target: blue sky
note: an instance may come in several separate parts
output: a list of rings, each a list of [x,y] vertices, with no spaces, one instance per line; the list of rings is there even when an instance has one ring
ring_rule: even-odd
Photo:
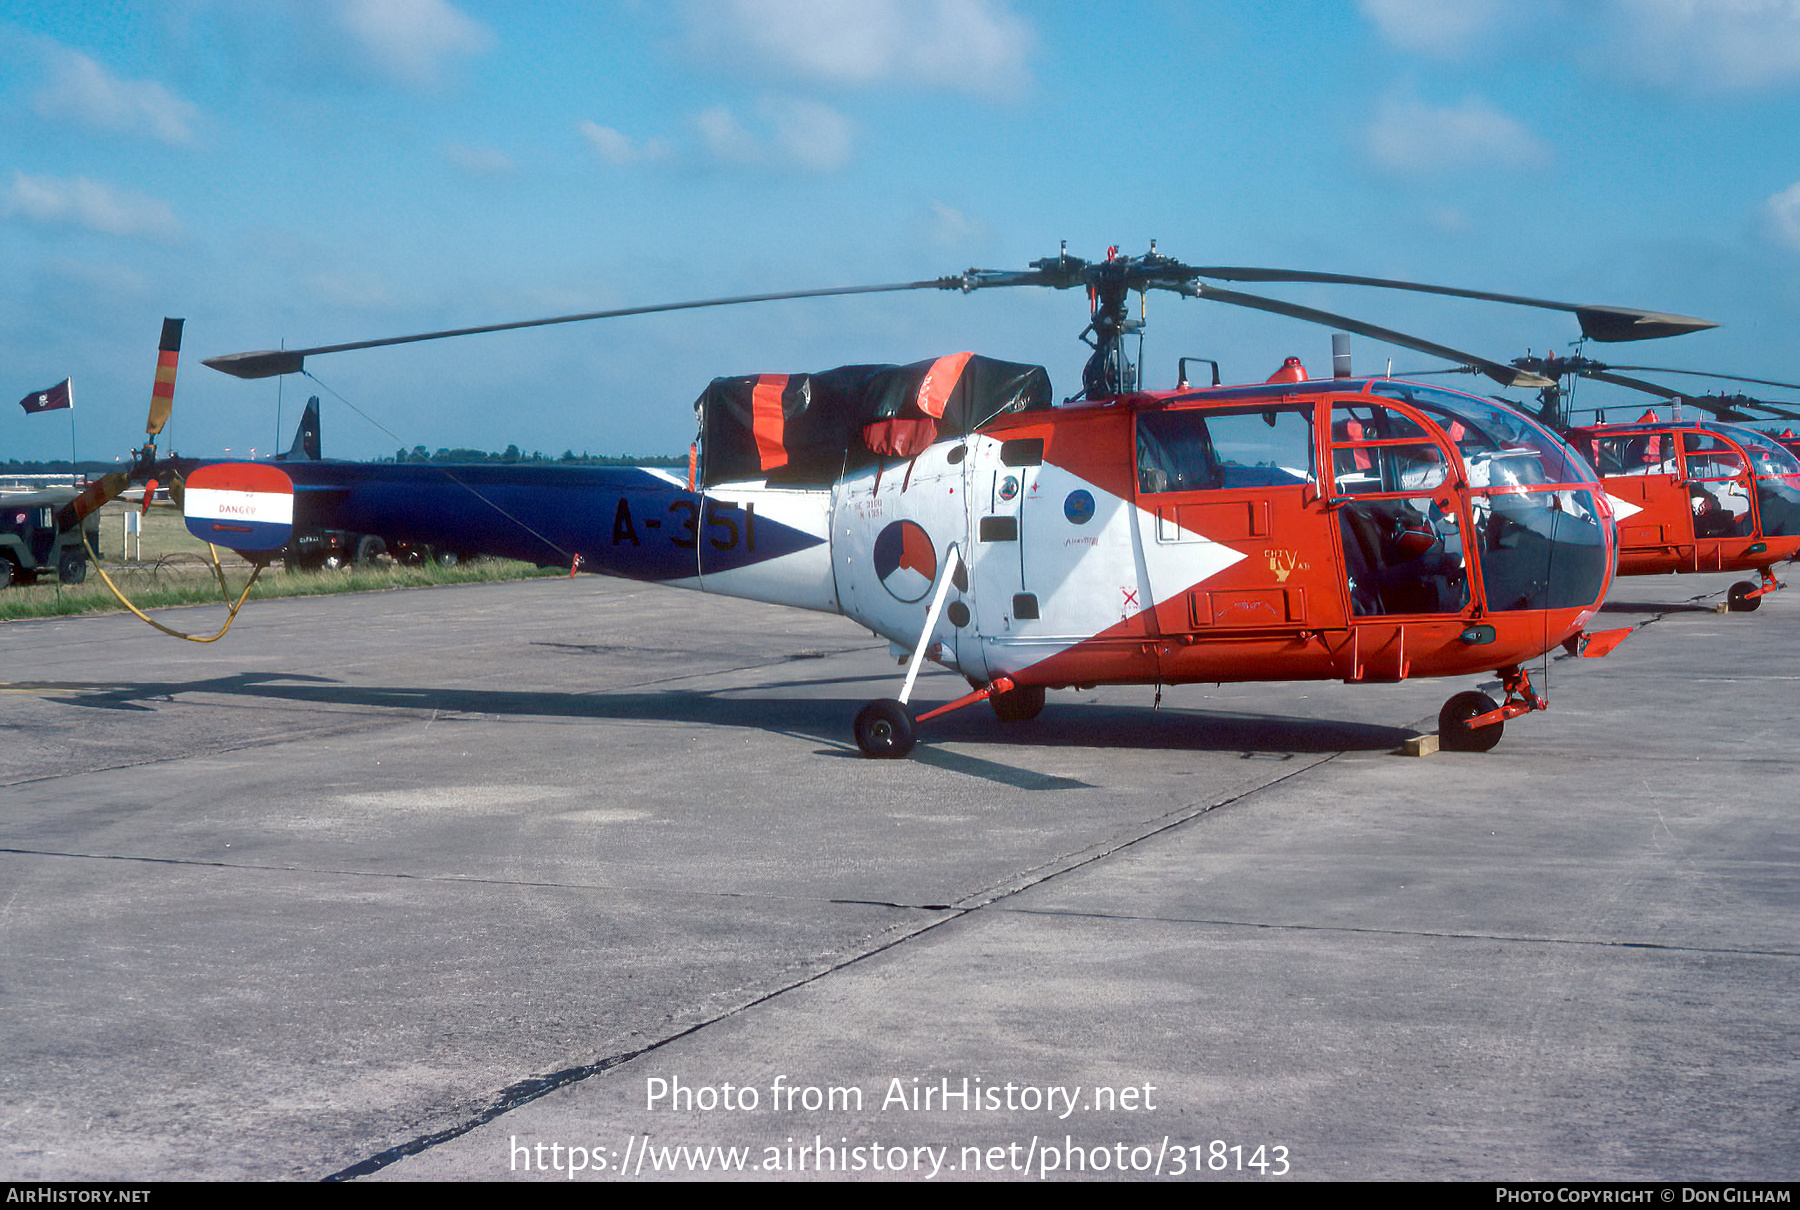
[[[1018,268],[1068,242],[1077,256],[1158,248],[1189,263],[1263,265],[1392,277],[1705,316],[1723,327],[1672,341],[1588,348],[1600,358],[1800,381],[1792,346],[1800,294],[1800,3],[1751,0],[1345,0],[1341,3],[1018,3],[1007,0],[689,0],[604,4],[405,0],[0,3],[0,459],[67,456],[70,430],[58,415],[23,416],[12,400],[73,374],[81,456],[120,455],[140,441],[162,316],[188,319],[171,439],[180,452],[209,455],[285,446],[306,395],[324,394],[326,453],[367,458],[405,444],[653,454],[686,450],[693,400],[712,376],[921,359],[963,349],[1047,365],[1059,395],[1078,388],[1082,299],[1057,292],[916,293],[629,319],[314,359],[310,379],[242,383],[201,367],[201,357],[698,297],[927,278],[969,267]],[[1328,331],[1162,294],[1151,298],[1145,384],[1170,386],[1179,355],[1219,358],[1229,381],[1261,380],[1290,352],[1329,373]],[[1577,334],[1570,316],[1338,287],[1265,290],[1499,359],[1566,346]],[[1358,368],[1428,368],[1430,359],[1358,339]],[[1606,402],[1610,388],[1585,384],[1580,404]]]

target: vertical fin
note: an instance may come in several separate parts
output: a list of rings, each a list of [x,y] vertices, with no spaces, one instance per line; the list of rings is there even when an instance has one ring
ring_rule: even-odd
[[[321,459],[320,410],[320,399],[315,395],[310,397],[296,432],[293,443],[283,460],[294,461],[316,461]]]

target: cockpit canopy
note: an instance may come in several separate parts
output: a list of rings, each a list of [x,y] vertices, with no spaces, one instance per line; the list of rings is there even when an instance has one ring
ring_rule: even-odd
[[[1316,482],[1313,397],[1333,395],[1327,438],[1332,463],[1334,496],[1350,496],[1427,491],[1456,478],[1452,458],[1462,462],[1461,482],[1473,488],[1521,488],[1547,485],[1596,486],[1598,481],[1589,467],[1550,429],[1498,403],[1452,390],[1381,378],[1364,382],[1327,381],[1287,384],[1276,399],[1267,386],[1205,391],[1170,397],[1160,407],[1139,412],[1140,491],[1161,491]],[[1369,395],[1367,402],[1343,397]]]
[[[1135,413],[1139,494],[1266,492],[1295,488],[1306,498],[1325,497],[1337,520],[1353,614],[1451,614],[1466,610],[1480,591],[1486,611],[1580,607],[1599,596],[1611,566],[1613,545],[1610,520],[1593,470],[1550,430],[1503,405],[1454,391],[1379,378],[1211,390],[1142,400]],[[1330,468],[1328,486],[1321,486],[1320,461]]]

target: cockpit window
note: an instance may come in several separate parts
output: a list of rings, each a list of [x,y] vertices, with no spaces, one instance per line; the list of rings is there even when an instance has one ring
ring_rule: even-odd
[[[1774,439],[1754,430],[1735,430],[1732,435],[1743,447],[1750,458],[1752,469],[1757,475],[1800,475],[1800,459]]]
[[[1333,408],[1332,439],[1333,443],[1362,442],[1407,439],[1430,440],[1429,434],[1414,420],[1403,412],[1373,404],[1340,402]]]
[[[1578,607],[1595,599],[1605,581],[1612,553],[1591,491],[1542,490],[1533,492],[1501,492],[1477,494],[1472,501],[1476,542],[1489,611]]]
[[[1407,401],[1441,426],[1457,447],[1468,470],[1474,543],[1488,611],[1576,607],[1595,599],[1610,570],[1609,524],[1601,520],[1593,490],[1568,490],[1559,485],[1597,485],[1592,471],[1550,430],[1502,404],[1459,393],[1403,382],[1384,380],[1369,383],[1369,392]],[[1662,448],[1667,451],[1671,439],[1665,434]]]
[[[1719,437],[1705,432],[1687,432],[1682,434],[1683,451],[1689,478],[1705,480],[1731,480],[1742,476],[1745,465],[1743,457],[1730,443]]]
[[[1186,409],[1141,412],[1138,416],[1138,466],[1140,491],[1150,493],[1299,485],[1315,481],[1311,406],[1292,404],[1241,411]]]
[[[1444,453],[1417,421],[1397,410],[1372,404],[1340,402],[1333,407],[1331,423],[1333,482],[1338,496],[1430,491],[1449,478],[1449,465]]]
[[[1592,438],[1589,443],[1596,471],[1603,477],[1634,476],[1676,473],[1673,434],[1633,432]]]
[[[1591,475],[1552,432],[1516,411],[1495,402],[1437,388],[1391,380],[1380,380],[1369,383],[1369,393],[1405,400],[1430,416],[1455,442],[1469,468],[1471,486],[1521,486],[1543,483],[1593,483]]]

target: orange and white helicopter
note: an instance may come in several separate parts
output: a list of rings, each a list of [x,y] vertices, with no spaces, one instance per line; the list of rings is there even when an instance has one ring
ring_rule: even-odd
[[[273,499],[271,516],[328,496],[348,529],[379,511],[381,533],[840,614],[889,639],[909,667],[897,697],[869,703],[855,719],[855,740],[870,757],[905,756],[926,719],[986,699],[1003,721],[1034,718],[1053,687],[1308,679],[1385,683],[1418,676],[1498,675],[1506,700],[1467,690],[1450,698],[1439,717],[1443,747],[1484,751],[1500,739],[1504,720],[1544,707],[1524,665],[1559,644],[1601,656],[1627,632],[1587,633],[1616,563],[1614,529],[1600,480],[1555,432],[1491,400],[1384,377],[1311,380],[1293,357],[1264,384],[1219,386],[1139,391],[1124,339],[1142,328],[1127,312],[1128,294],[1158,289],[1309,320],[1471,365],[1506,385],[1543,386],[1545,378],[1342,316],[1202,284],[1202,279],[1358,283],[1572,311],[1592,339],[1644,339],[1712,325],[1685,317],[1320,273],[1187,265],[1149,254],[1090,262],[1061,253],[1021,271],[977,271],[930,281],[683,303],[313,348],[227,355],[205,363],[245,378],[291,373],[322,353],[509,328],[730,303],[891,290],[1040,286],[1088,291],[1091,356],[1076,398],[1055,407],[1044,370],[961,353],[913,365],[715,379],[696,403],[700,429],[687,475],[645,468],[456,467],[292,461],[281,464],[297,495],[284,504],[260,476],[274,467],[205,467],[207,504],[187,506],[192,529],[228,546],[255,507],[217,508],[232,490]],[[919,714],[909,699],[924,660],[962,673],[972,692]],[[153,446],[136,473],[154,473]]]
[[[1754,611],[1764,596],[1782,586],[1773,573],[1774,565],[1800,554],[1800,461],[1775,438],[1731,421],[1755,421],[1757,412],[1799,418],[1800,413],[1749,396],[1693,395],[1617,371],[1689,375],[1777,386],[1795,385],[1720,373],[1647,366],[1613,366],[1577,354],[1570,356],[1522,357],[1510,364],[1553,381],[1539,392],[1538,418],[1563,433],[1601,475],[1619,524],[1619,575],[1756,571],[1761,581],[1741,581],[1730,588],[1726,604],[1733,611]],[[1632,423],[1607,423],[1601,410],[1592,424],[1572,425],[1568,406],[1575,384],[1585,378],[1665,399],[1672,410],[1667,418],[1652,409]],[[1713,420],[1682,419],[1683,406],[1713,415]]]

